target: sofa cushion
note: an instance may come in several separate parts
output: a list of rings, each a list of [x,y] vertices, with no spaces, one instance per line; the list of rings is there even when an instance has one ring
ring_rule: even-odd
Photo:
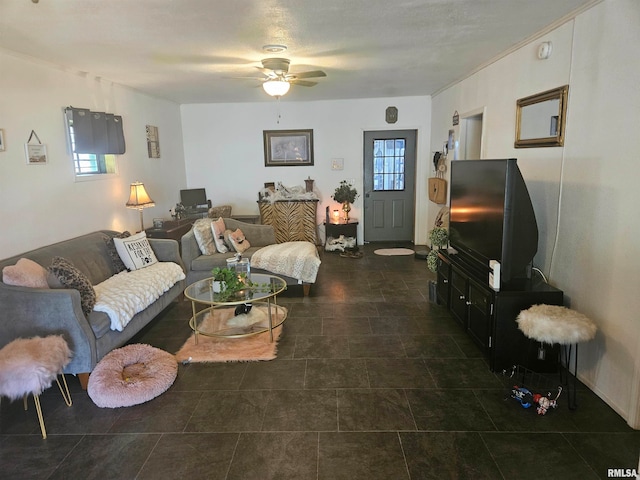
[[[119,239],[130,237],[131,235],[129,231],[124,231],[124,232],[116,234],[105,239],[106,244],[109,255],[113,264],[113,268],[114,274],[116,274],[127,269],[127,268],[120,257],[118,253],[115,245],[114,238],[121,238]]]
[[[217,218],[219,219],[213,221],[211,225],[212,225],[213,236],[215,245],[218,252],[223,254],[229,252],[229,249],[224,240],[224,234],[226,229],[224,221],[222,217]]]
[[[5,266],[2,271],[2,282],[9,285],[36,288],[48,288],[47,277],[47,270],[36,262],[26,258],[20,258],[15,265]]]
[[[217,251],[213,236],[212,220],[208,218],[203,218],[195,221],[193,225],[193,232],[199,247],[202,254],[209,255],[216,253]]]
[[[95,287],[97,299],[94,310],[104,312],[109,316],[112,330],[122,331],[136,314],[143,311],[179,281],[184,279],[185,275],[181,267],[173,262],[158,262],[148,267],[129,272],[122,272],[109,278]]]
[[[81,299],[81,304],[84,315],[88,316],[93,309],[96,302],[96,294],[88,278],[70,262],[64,258],[60,257],[54,257],[51,264],[48,268],[48,285],[52,288],[63,288],[76,289],[80,293]]]
[[[146,237],[146,234],[144,231],[124,239],[118,238],[114,238],[116,249],[125,266],[132,271],[147,267],[158,262],[158,261]]]

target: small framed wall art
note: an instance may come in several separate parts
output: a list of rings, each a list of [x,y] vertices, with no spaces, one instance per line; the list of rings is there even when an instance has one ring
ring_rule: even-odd
[[[308,129],[304,130],[300,129],[298,130],[268,130],[263,131],[264,143],[265,166],[310,166],[314,165],[313,151],[313,129]]]
[[[148,158],[160,158],[160,149],[159,144],[158,129],[156,126],[146,125],[146,130],[148,150]]]
[[[46,144],[42,144],[38,136],[33,129],[25,145],[25,153],[27,164],[32,165],[45,165],[48,161]],[[38,143],[30,143],[34,136]]]

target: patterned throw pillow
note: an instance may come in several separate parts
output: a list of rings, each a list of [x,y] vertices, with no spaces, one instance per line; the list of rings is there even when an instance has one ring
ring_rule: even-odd
[[[250,244],[248,240],[246,240],[245,236],[239,228],[235,231],[227,230],[225,233],[225,238],[227,238],[236,252],[242,253],[250,248]]]
[[[48,288],[47,277],[47,270],[36,262],[26,258],[20,258],[15,265],[5,266],[2,271],[2,282],[8,285],[29,287],[32,288]]]
[[[229,249],[224,240],[225,226],[223,218],[219,217],[218,219],[212,222],[211,226],[213,233],[213,237],[217,251],[220,253],[228,253]]]
[[[125,266],[131,271],[143,268],[149,266],[158,262],[158,261],[149,243],[145,232],[143,231],[129,237],[122,239],[118,238],[114,238],[116,249]]]
[[[213,236],[212,220],[208,218],[195,220],[193,227],[194,235],[201,251],[202,255],[211,255],[216,253],[216,247]]]
[[[131,236],[130,231],[125,231],[121,233],[112,236],[105,240],[107,245],[107,249],[113,265],[114,275],[128,269],[126,268],[116,249],[115,245],[114,238],[126,238]]]
[[[66,288],[78,290],[80,294],[83,313],[87,316],[91,313],[96,302],[96,296],[95,291],[88,278],[69,261],[62,257],[54,257],[51,264],[48,268],[48,283],[51,288]]]

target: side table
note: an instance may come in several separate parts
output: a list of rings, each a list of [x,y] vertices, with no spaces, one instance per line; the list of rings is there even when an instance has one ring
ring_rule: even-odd
[[[178,220],[165,220],[162,227],[144,229],[148,238],[171,239],[178,241],[180,244],[181,237],[190,230],[195,220],[193,219],[182,219]]]
[[[359,222],[355,220],[351,220],[347,223],[341,222],[342,223],[325,222],[325,248],[326,246],[326,240],[330,237],[335,238],[339,238],[341,234],[345,237],[352,237],[356,239],[356,246],[357,244],[357,227]]]

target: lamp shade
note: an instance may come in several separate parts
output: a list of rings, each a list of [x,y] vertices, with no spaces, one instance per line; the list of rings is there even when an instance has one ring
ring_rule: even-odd
[[[126,204],[127,208],[137,209],[141,209],[155,206],[154,202],[149,196],[145,189],[144,184],[140,182],[133,182],[130,187],[130,196]]]
[[[264,91],[269,95],[277,97],[285,95],[289,91],[290,87],[290,83],[284,80],[268,80],[262,84]]]

